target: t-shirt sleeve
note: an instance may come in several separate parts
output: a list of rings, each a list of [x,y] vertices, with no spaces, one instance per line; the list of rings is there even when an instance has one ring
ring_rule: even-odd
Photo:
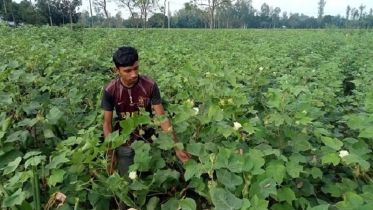
[[[106,111],[113,111],[114,109],[114,104],[113,97],[105,90],[104,90],[102,99],[101,104],[102,109]]]
[[[162,102],[162,101],[159,89],[156,83],[155,83],[153,87],[152,93],[151,94],[151,98],[150,98],[152,105],[154,105],[161,104]]]

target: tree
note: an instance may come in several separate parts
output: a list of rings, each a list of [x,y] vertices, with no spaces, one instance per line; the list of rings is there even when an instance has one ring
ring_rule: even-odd
[[[132,27],[134,27],[139,24],[137,22],[137,25],[135,20],[136,20],[134,7],[136,2],[134,1],[136,0],[116,0],[116,2],[119,7],[119,8],[123,8],[125,9],[127,8],[130,13],[130,18]],[[136,15],[137,17],[137,14]]]
[[[155,14],[149,18],[148,22],[148,26],[152,28],[160,28],[164,27],[166,20],[167,22],[167,17],[165,17],[163,13],[157,13]]]
[[[321,22],[323,17],[325,5],[326,5],[326,1],[324,0],[319,0],[318,5],[319,5],[318,10],[318,18],[319,22]]]
[[[162,14],[163,14],[163,18],[166,18],[166,6],[167,0],[164,0],[163,3],[163,5],[158,5],[158,7]],[[162,28],[165,28],[165,25],[167,21],[163,20],[165,21],[162,21]]]
[[[350,5],[348,5],[346,11],[346,18],[348,21],[350,14],[351,9]]]
[[[109,21],[108,18],[109,20],[109,15],[107,9],[107,3],[111,1],[109,0],[93,0],[93,4],[98,8],[103,10],[106,18],[105,22],[106,22],[107,27],[110,27]]]
[[[215,27],[215,23],[214,25],[215,19],[215,14],[216,10],[221,4],[226,3],[231,3],[234,1],[232,0],[207,0],[207,4],[205,3],[199,3],[198,5],[202,6],[206,6],[209,12],[210,16],[210,29],[214,29]],[[194,0],[195,3],[198,0]]]
[[[358,10],[355,8],[354,7],[351,11],[352,16],[353,20],[357,20],[359,16],[359,10]]]
[[[273,27],[274,28],[276,27],[276,23],[280,22],[279,21],[279,14],[281,13],[281,9],[278,7],[276,7],[273,11],[272,17],[272,21]]]
[[[154,5],[157,5],[158,0],[136,0],[138,1],[134,4],[140,9],[141,15],[142,20],[143,18],[143,28],[146,28],[146,23],[148,15],[151,9]]]
[[[363,12],[366,7],[365,5],[361,4],[359,8],[360,12],[360,15],[359,16],[361,20],[363,17]]]
[[[123,20],[121,16],[122,15],[120,11],[115,15],[116,23],[116,28],[121,28],[123,25]]]
[[[50,25],[55,25],[59,26],[65,24],[65,17],[69,17],[71,25],[73,23],[79,22],[80,14],[77,10],[78,7],[81,6],[82,2],[81,0],[52,0],[54,1],[48,0],[38,0],[37,4],[35,5],[37,9],[38,13],[39,13],[45,17],[50,20]]]

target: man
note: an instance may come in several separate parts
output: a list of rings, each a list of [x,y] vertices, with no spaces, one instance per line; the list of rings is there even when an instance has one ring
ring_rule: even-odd
[[[115,65],[114,70],[119,76],[111,81],[105,86],[102,101],[102,106],[104,113],[103,133],[105,139],[113,130],[112,123],[114,108],[118,117],[115,130],[123,131],[118,122],[125,119],[126,115],[139,111],[139,108],[143,108],[153,116],[152,107],[156,115],[164,115],[164,110],[161,101],[160,91],[155,81],[149,77],[139,74],[139,61],[137,50],[132,47],[121,47],[113,54],[113,61]],[[142,129],[146,134],[141,133],[139,128],[135,129],[130,136],[130,140],[125,143],[121,146],[115,149],[115,153],[111,148],[108,152],[109,162],[108,173],[112,174],[118,164],[120,177],[128,172],[129,167],[134,163],[134,150],[129,146],[135,141],[141,139],[147,141],[151,141],[151,137],[156,131],[143,125]],[[174,150],[179,159],[184,163],[191,157],[190,154],[175,147]],[[171,126],[170,121],[161,124],[162,130],[168,131]],[[125,209],[124,204],[121,202],[121,209]],[[174,133],[174,143],[178,142]]]

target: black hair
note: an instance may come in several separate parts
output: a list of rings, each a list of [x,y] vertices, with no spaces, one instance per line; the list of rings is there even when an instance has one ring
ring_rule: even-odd
[[[117,68],[122,67],[132,66],[137,60],[138,62],[138,54],[137,50],[133,47],[127,47],[123,46],[123,47],[118,48],[116,52],[113,55],[113,61],[115,65]]]

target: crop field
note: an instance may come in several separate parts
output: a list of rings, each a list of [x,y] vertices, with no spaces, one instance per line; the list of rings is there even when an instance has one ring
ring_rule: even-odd
[[[88,29],[72,30],[64,28],[24,28],[18,29],[0,28],[0,123],[0,208],[13,210],[52,209],[68,210],[89,209],[99,210],[118,209],[117,203],[122,200],[137,210],[325,210],[373,210],[373,154],[373,32],[368,30],[171,30]],[[155,79],[160,89],[164,107],[180,143],[175,145],[170,137],[146,114],[128,118],[120,124],[125,128],[122,136],[114,132],[105,140],[102,133],[103,115],[101,108],[102,90],[105,84],[117,76],[113,71],[112,53],[122,45],[135,46],[139,51],[140,74],[148,75]],[[150,145],[139,140],[132,145],[135,151],[135,164],[129,168],[138,175],[130,182],[126,181],[129,176],[120,177],[117,172],[109,176],[106,170],[109,141],[114,148],[126,141],[130,132],[139,124],[148,124],[157,128],[159,134]],[[185,149],[193,156],[184,164],[174,155],[174,145]]]

